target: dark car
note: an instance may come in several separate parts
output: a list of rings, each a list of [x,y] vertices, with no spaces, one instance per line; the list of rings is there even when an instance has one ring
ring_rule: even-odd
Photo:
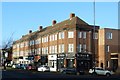
[[[28,64],[20,64],[20,69],[26,69],[27,65]]]
[[[35,65],[31,64],[30,64],[25,68],[28,70],[37,70],[37,67]]]
[[[77,73],[76,69],[74,68],[65,68],[67,69],[62,69],[64,70],[60,73],[67,74],[72,74],[76,75]]]

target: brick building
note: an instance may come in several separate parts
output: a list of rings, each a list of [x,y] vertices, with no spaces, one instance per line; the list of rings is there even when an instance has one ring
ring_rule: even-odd
[[[61,22],[57,23],[56,19],[52,21],[52,25],[44,28],[43,29],[41,25],[38,30],[34,32],[33,33],[31,29],[29,32],[29,34],[23,35],[22,38],[16,41],[14,41],[13,46],[13,61],[16,63],[22,63],[27,64],[35,62],[40,62],[38,63],[50,66],[52,71],[56,71],[60,69],[62,67],[74,67],[82,69],[88,69],[93,66],[93,58],[95,53],[96,61],[97,62],[98,62],[98,35],[99,26],[95,26],[90,25],[78,17],[73,13],[71,13],[69,19],[65,20]],[[95,64],[99,65],[97,63]],[[95,33],[94,31],[95,28]],[[94,39],[93,37],[94,34]]]
[[[100,29],[99,32],[99,39],[98,43],[99,47],[98,48],[99,62],[99,66],[106,68],[109,68],[116,71],[118,68],[120,71],[120,45],[119,41],[120,35],[119,36],[120,30],[116,29],[103,28],[105,29]]]

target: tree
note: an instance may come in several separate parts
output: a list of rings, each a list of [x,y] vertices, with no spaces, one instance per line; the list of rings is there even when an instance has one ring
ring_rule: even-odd
[[[4,69],[6,69],[6,58],[7,58],[6,54],[9,53],[12,48],[13,40],[13,33],[8,40],[3,42],[2,45],[2,51],[3,63]]]

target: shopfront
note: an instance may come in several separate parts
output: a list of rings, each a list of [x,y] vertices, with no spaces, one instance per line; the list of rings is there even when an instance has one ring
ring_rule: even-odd
[[[40,59],[41,66],[42,65],[48,65],[48,55],[42,55]]]
[[[55,54],[50,54],[52,55],[48,55],[48,66],[50,67],[50,71],[57,71],[57,55]]]
[[[92,55],[88,53],[77,53],[76,56],[76,67],[78,71],[81,70],[90,70],[88,69],[92,68]]]
[[[69,68],[74,68],[75,66],[75,53],[69,53],[67,54],[66,55],[66,67]]]
[[[65,59],[65,53],[59,53],[61,54],[57,54],[57,70],[60,71],[58,70],[65,67],[64,61]]]

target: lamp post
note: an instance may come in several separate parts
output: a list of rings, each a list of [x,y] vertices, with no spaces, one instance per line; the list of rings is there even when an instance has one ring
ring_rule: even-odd
[[[93,55],[94,53],[93,62],[94,68],[93,66],[94,70],[94,74],[95,72],[95,0],[94,0],[93,5],[93,7],[94,11],[93,9],[94,19],[94,24],[93,35],[93,39],[94,45],[93,43],[94,47],[94,51]]]

